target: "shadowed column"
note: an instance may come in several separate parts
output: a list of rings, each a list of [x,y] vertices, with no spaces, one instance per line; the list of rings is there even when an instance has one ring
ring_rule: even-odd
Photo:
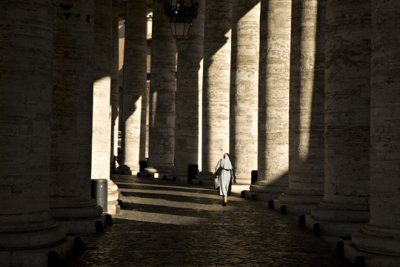
[[[265,76],[261,78],[260,83],[259,115],[258,170],[258,182],[250,187],[251,192],[260,192],[260,198],[268,201],[273,199],[287,187],[288,183],[289,157],[289,85],[290,63],[290,45],[291,23],[291,1],[287,0],[274,0],[262,2],[262,20],[266,20],[265,27],[261,27],[261,31],[266,31],[265,36],[266,50],[259,50],[266,53],[259,56],[265,57]]]
[[[128,172],[134,175],[139,171],[139,157],[141,141],[140,136],[141,131],[144,131],[141,124],[142,108],[143,99],[145,98],[146,88],[146,27],[146,13],[147,7],[145,1],[139,0],[135,0],[127,2],[127,12],[126,16],[124,64],[124,87],[123,102],[124,100],[123,110],[125,125],[124,123],[123,146],[123,164],[126,165]]]
[[[369,216],[368,208],[369,182],[369,105],[370,83],[370,1],[337,1],[327,0],[326,5],[325,80],[325,169],[324,198],[317,208],[311,210],[311,216],[307,218],[307,226],[313,229],[318,222],[320,235],[347,236],[368,220]]]
[[[94,62],[95,66],[94,71],[93,100],[93,118],[92,141],[92,166],[91,175],[92,179],[107,179],[108,191],[107,198],[108,206],[106,211],[110,214],[115,214],[117,210],[118,188],[110,178],[110,166],[109,162],[111,151],[111,118],[112,114],[111,95],[111,84],[113,52],[112,31],[113,22],[112,13],[112,0],[95,0],[94,47]]]
[[[274,203],[274,207],[280,209],[285,204],[287,213],[302,215],[307,213],[322,200],[324,180],[324,69],[324,32],[325,10],[325,0],[311,0],[307,1],[292,0],[292,25],[291,58],[290,103],[289,150],[289,189],[279,196],[279,200]]]
[[[238,184],[245,184],[249,185],[251,182],[251,171],[257,169],[257,155],[258,145],[257,141],[258,133],[258,80],[260,32],[260,0],[252,0],[250,1],[235,1],[233,7],[233,13],[234,19],[232,43],[232,60],[231,115],[230,151],[232,157]]]
[[[163,4],[164,0],[155,0],[153,4],[153,25],[151,51],[151,77],[150,92],[149,153],[149,164],[159,172],[166,174],[171,173],[174,163],[175,135],[175,102],[176,80],[176,46],[175,41],[172,36],[168,19],[164,13]]]
[[[203,57],[204,23],[204,16],[205,0],[197,1],[199,3],[198,14],[194,20],[190,29],[190,33],[189,39],[181,40],[177,41],[178,56],[177,69],[176,115],[175,142],[175,162],[174,175],[181,177],[186,177],[189,164],[198,164],[199,150],[199,92],[202,88],[202,79],[203,75],[201,65]]]
[[[352,242],[358,250],[356,255],[365,255],[366,266],[400,266],[400,214],[399,210],[400,196],[399,192],[400,184],[400,141],[399,137],[400,131],[400,93],[399,89],[400,83],[400,30],[398,22],[400,15],[400,2],[394,0],[390,1],[372,0],[372,47],[371,76],[371,150],[370,173],[371,177],[370,186],[371,190],[370,203],[370,221],[358,231],[352,234]],[[356,260],[351,257],[351,261]]]
[[[203,79],[202,134],[202,171],[198,178],[211,180],[212,174],[218,161],[229,148],[229,112],[230,74],[231,52],[231,31],[232,9],[232,0],[222,0],[220,1],[206,0],[204,40],[204,63]]]
[[[102,210],[91,197],[91,168],[93,85],[93,45],[94,1],[82,0],[57,0],[56,11],[54,51],[54,71],[53,104],[51,162],[51,194],[50,205],[53,216],[61,223],[65,225],[69,233],[92,232],[96,231],[95,225],[100,217]]]
[[[0,137],[0,149],[1,153],[0,172],[0,266],[47,266],[47,252],[65,240],[65,233],[49,215],[49,183],[50,135],[52,67],[52,11],[50,1],[45,0],[13,1],[0,1],[0,88],[1,92],[0,105],[0,120],[1,124]],[[41,255],[37,256],[37,249],[42,249]]]

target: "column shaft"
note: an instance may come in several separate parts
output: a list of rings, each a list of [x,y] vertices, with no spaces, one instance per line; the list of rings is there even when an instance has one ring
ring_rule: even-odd
[[[205,0],[200,0],[199,5],[198,14],[193,23],[190,30],[190,38],[187,40],[177,41],[178,54],[177,71],[176,113],[175,144],[175,163],[174,174],[178,176],[186,176],[189,164],[198,164],[199,150],[199,93],[201,89],[203,73],[202,74],[201,62],[203,58],[204,22],[204,16]]]
[[[154,167],[160,172],[165,173],[171,173],[174,164],[175,134],[175,102],[176,80],[176,45],[171,33],[169,22],[164,13],[163,0],[155,0],[153,4],[153,24],[151,54],[151,71],[150,102],[149,157],[149,164]]]
[[[324,68],[324,35],[325,13],[325,0],[311,0],[307,1],[293,0],[292,5],[292,23],[290,97],[289,132],[289,188],[279,198],[279,203],[287,206],[287,212],[299,215],[308,213],[310,209],[321,201],[323,196],[324,174]]]
[[[92,51],[93,47],[94,0],[56,0],[56,13],[54,47],[54,75],[53,100],[51,163],[51,194],[50,205],[53,216],[67,227],[68,232],[72,233],[94,231],[94,227],[86,228],[86,223],[92,225],[92,218],[98,218],[102,211],[91,197],[91,158],[92,136],[93,88],[93,55]]]
[[[264,76],[260,78],[259,120],[258,165],[258,184],[250,187],[251,191],[267,191],[267,200],[271,200],[284,190],[288,183],[289,157],[289,87],[290,61],[290,45],[291,23],[291,1],[287,0],[262,1],[262,14],[261,19],[267,21],[261,29],[261,31],[267,31],[262,35],[266,38],[265,42],[266,50],[260,50],[266,54],[260,54],[266,58],[259,61],[266,63]]]
[[[340,2],[328,0],[326,8],[325,77],[325,172],[324,199],[316,209],[311,210],[311,217],[320,223],[321,234],[332,235],[348,235],[362,223],[367,222],[369,215],[368,211],[369,153],[369,101],[370,77],[370,1]]]
[[[234,23],[232,26],[233,31],[232,44],[232,67],[231,78],[232,82],[231,91],[231,116],[230,150],[235,168],[236,179],[238,183],[250,184],[251,180],[251,171],[257,169],[258,131],[258,103],[259,55],[260,33],[260,2],[257,0],[249,1],[235,1],[233,8]]]
[[[202,173],[208,176],[214,172],[215,166],[224,153],[229,151],[229,118],[230,100],[229,96],[230,92],[230,74],[231,52],[231,31],[232,9],[232,0],[224,0],[218,1],[206,0],[205,19],[204,42],[204,52],[203,93],[202,136]]]
[[[124,115],[123,156],[124,160],[123,164],[127,166],[134,175],[139,171],[139,167],[141,139],[141,131],[144,131],[141,123],[143,98],[145,100],[146,88],[146,55],[147,51],[146,44],[146,13],[147,7],[145,1],[136,0],[127,2],[127,11],[125,27],[125,41],[124,64],[124,89],[123,102]]]
[[[1,74],[0,83],[1,96],[0,103],[0,120],[1,124],[0,139],[0,149],[1,153],[0,168],[0,249],[1,251],[0,266],[28,266],[23,250],[43,249],[51,247],[65,240],[65,233],[49,215],[49,196],[50,120],[51,116],[52,54],[53,42],[51,2],[46,0],[12,1],[0,1],[0,70]],[[29,266],[37,266],[35,262]]]
[[[400,262],[400,213],[399,209],[400,197],[398,190],[400,186],[400,141],[398,137],[400,132],[400,93],[399,89],[400,83],[400,29],[398,25],[398,19],[400,15],[400,3],[394,0],[390,1],[372,0],[372,47],[371,76],[371,154],[370,173],[371,177],[370,186],[371,190],[370,203],[370,222],[359,231],[353,234],[352,239],[356,247],[362,251],[374,253],[366,258],[366,266],[398,266]],[[386,257],[377,261],[373,260],[383,255],[389,255],[397,257]]]

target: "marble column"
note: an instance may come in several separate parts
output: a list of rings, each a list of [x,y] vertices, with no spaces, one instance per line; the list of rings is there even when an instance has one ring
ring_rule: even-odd
[[[230,79],[231,47],[232,4],[232,0],[224,0],[218,1],[206,0],[205,14],[203,79],[202,134],[202,171],[199,176],[200,179],[211,180],[218,160],[223,157],[224,153],[229,152],[229,122],[230,100]]]
[[[66,226],[68,233],[80,233],[95,232],[102,212],[101,207],[96,205],[96,201],[91,198],[91,159],[92,137],[93,87],[93,52],[94,0],[56,0],[56,16],[54,34],[54,66],[53,107],[51,145],[51,184],[50,206],[53,217]]]
[[[125,25],[125,40],[124,63],[124,87],[123,96],[124,106],[123,116],[124,120],[123,145],[123,163],[134,176],[139,171],[139,167],[141,139],[141,131],[144,131],[141,124],[143,98],[145,98],[147,73],[146,72],[146,15],[147,7],[145,1],[137,0],[127,2],[127,9]]]
[[[251,181],[251,171],[257,169],[258,131],[258,80],[260,32],[260,0],[252,0],[250,1],[234,1],[233,9],[232,42],[231,101],[231,116],[230,151],[235,169],[236,180],[238,184],[245,184],[250,185]]]
[[[365,254],[365,266],[400,266],[400,212],[399,208],[400,198],[399,192],[400,184],[400,142],[399,138],[400,128],[399,120],[400,116],[400,70],[399,66],[400,58],[400,29],[398,23],[398,19],[400,15],[400,2],[394,1],[372,0],[372,39],[371,84],[371,123],[370,184],[371,191],[370,200],[370,222],[351,235],[352,241],[359,254]]]
[[[47,253],[65,240],[65,233],[49,214],[50,136],[52,65],[51,61],[53,44],[52,24],[53,20],[50,0],[29,0],[9,1],[0,1],[0,88],[1,92],[0,107],[0,120],[1,124],[0,139],[0,149],[1,153],[0,170],[0,266],[47,266]],[[41,250],[41,254],[36,251]]]
[[[265,57],[265,60],[259,59],[266,63],[264,76],[260,80],[259,118],[258,167],[258,182],[250,186],[250,192],[260,192],[259,198],[269,201],[273,199],[285,189],[288,185],[289,157],[289,90],[290,56],[291,14],[291,0],[271,0],[262,2],[262,20],[266,20],[265,27],[261,27],[261,31],[267,31],[264,35],[266,48],[265,53],[260,55]]]
[[[189,164],[198,164],[199,149],[199,91],[202,90],[202,79],[203,75],[201,66],[201,62],[203,57],[204,23],[204,18],[205,0],[200,0],[199,2],[198,14],[193,23],[190,29],[190,35],[189,39],[183,40],[177,40],[178,59],[177,64],[177,81],[176,104],[175,151],[175,160],[174,175],[182,178],[186,178]]]
[[[172,36],[168,19],[164,13],[163,0],[155,0],[153,4],[153,13],[151,55],[151,73],[150,96],[149,148],[149,165],[155,168],[157,172],[164,174],[171,173],[174,163],[175,137],[175,102],[176,80],[176,43]]]
[[[325,80],[325,168],[324,197],[322,202],[315,208],[311,210],[311,215],[307,219],[308,228],[318,228],[321,235],[332,236],[348,236],[368,220],[369,216],[368,198],[369,194],[369,126],[370,64],[370,23],[371,5],[370,1],[350,1],[342,2],[327,0],[326,5]]]
[[[111,77],[111,97],[112,115],[111,120],[112,124],[111,129],[111,156],[110,154],[111,171],[115,171],[118,166],[116,159],[118,155],[119,126],[119,118],[121,114],[121,110],[119,102],[119,5],[117,1],[113,1],[112,35],[112,64],[111,68],[112,72]]]
[[[91,179],[106,179],[108,187],[107,201],[108,203],[107,207],[103,207],[103,211],[112,214],[117,214],[117,203],[119,195],[117,186],[110,178],[110,165],[109,161],[111,153],[111,134],[112,130],[111,125],[112,108],[111,101],[111,82],[113,71],[112,67],[113,53],[113,32],[112,27],[113,23],[112,12],[112,0],[95,0],[94,45],[94,73],[93,96],[93,118],[92,141],[92,162]]]
[[[325,12],[325,0],[292,0],[292,7],[291,65],[289,131],[289,188],[282,193],[274,204],[274,208],[282,209],[283,205],[287,213],[298,215],[303,215],[307,213],[322,200],[324,183],[324,70],[324,34]]]

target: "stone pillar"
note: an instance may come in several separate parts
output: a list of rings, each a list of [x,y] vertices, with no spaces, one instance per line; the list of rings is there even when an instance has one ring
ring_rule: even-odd
[[[369,219],[368,207],[369,183],[369,116],[370,66],[370,21],[371,5],[370,1],[349,1],[341,2],[328,0],[326,4],[325,83],[325,169],[324,198],[317,208],[311,210],[311,215],[307,219],[307,225],[311,228],[319,228],[320,235],[337,236],[348,236]]]
[[[250,187],[250,191],[263,193],[259,195],[265,200],[272,200],[287,187],[288,183],[289,159],[289,85],[290,63],[290,45],[291,23],[291,0],[271,0],[262,2],[262,15],[261,19],[267,20],[265,28],[261,28],[261,31],[267,31],[265,35],[266,54],[260,56],[265,56],[265,77],[261,77],[260,82],[260,88],[264,91],[260,91],[259,108],[259,116],[258,169],[258,182]]]
[[[216,1],[206,0],[205,18],[204,49],[203,96],[202,133],[202,171],[199,178],[210,180],[218,161],[229,149],[229,134],[230,86],[231,41],[232,1],[233,0],[224,0]]]
[[[150,114],[149,145],[149,164],[161,173],[167,174],[171,172],[174,165],[175,133],[175,102],[176,80],[176,46],[174,38],[172,37],[168,19],[164,13],[163,0],[155,0],[153,4],[153,23],[151,51],[151,74],[150,97]]]
[[[233,12],[232,54],[232,65],[231,78],[232,82],[231,91],[231,116],[230,150],[234,165],[237,183],[250,185],[251,181],[251,171],[257,169],[258,131],[258,80],[260,32],[260,0],[251,0],[249,1],[234,1]]]
[[[371,121],[370,186],[371,190],[370,203],[370,221],[358,231],[352,234],[352,241],[359,254],[365,254],[365,266],[400,266],[400,212],[399,208],[400,198],[399,192],[400,184],[400,142],[399,138],[400,128],[399,120],[400,116],[399,104],[400,100],[400,70],[399,66],[400,58],[400,30],[398,23],[398,19],[400,15],[400,2],[394,1],[372,0],[372,47],[371,76]]]
[[[93,46],[94,0],[56,0],[56,12],[54,50],[54,72],[53,101],[51,163],[51,186],[50,205],[53,217],[66,226],[68,233],[95,232],[102,210],[91,197],[91,159],[92,137],[93,85],[93,56],[92,52]]]
[[[111,79],[111,104],[112,108],[111,131],[111,154],[110,158],[111,166],[112,173],[118,166],[116,159],[118,155],[119,125],[119,119],[121,110],[119,102],[119,6],[117,1],[113,1],[113,5],[112,32],[112,64],[111,68],[112,72]]]
[[[198,14],[193,23],[190,29],[190,37],[186,40],[177,40],[177,47],[178,52],[177,73],[176,111],[175,144],[175,162],[174,175],[181,177],[186,177],[189,164],[198,164],[199,130],[199,91],[201,88],[203,74],[201,71],[201,61],[203,57],[204,23],[204,18],[205,0],[200,0],[199,5]]]
[[[52,58],[53,38],[52,29],[53,17],[50,0],[29,0],[9,1],[0,1],[0,70],[1,74],[0,83],[1,92],[0,109],[1,130],[0,135],[0,149],[1,153],[0,172],[0,266],[47,266],[47,253],[57,245],[65,241],[65,233],[49,215],[49,191],[50,127],[51,110]]]
[[[146,88],[146,81],[147,77],[146,70],[146,13],[147,7],[145,1],[137,0],[127,2],[127,9],[125,25],[125,40],[124,63],[124,89],[123,102],[124,110],[123,159],[123,163],[127,168],[128,172],[134,175],[139,171],[139,157],[141,142],[141,131],[144,131],[141,124],[142,108],[143,99],[145,98]]]
[[[303,215],[307,213],[322,200],[324,181],[324,70],[324,34],[325,12],[325,0],[311,0],[307,1],[292,0],[292,21],[290,94],[289,135],[289,188],[279,198],[274,207],[280,209],[284,206],[286,212],[297,215]]]
[[[113,72],[112,66],[113,54],[113,42],[112,38],[113,32],[112,27],[113,23],[112,12],[112,0],[95,0],[94,45],[94,67],[93,104],[93,119],[92,142],[92,166],[91,175],[92,179],[107,179],[108,189],[108,208],[103,211],[112,214],[116,214],[117,210],[117,202],[119,194],[117,185],[110,179],[110,166],[109,161],[111,153],[111,118],[112,114],[111,95],[111,80]]]

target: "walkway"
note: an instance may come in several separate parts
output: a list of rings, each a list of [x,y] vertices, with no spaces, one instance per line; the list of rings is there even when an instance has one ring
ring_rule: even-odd
[[[227,207],[222,207],[220,201],[214,190],[196,185],[190,185],[177,182],[125,176],[114,179],[120,188],[124,203],[124,208],[119,216],[114,216],[114,225],[106,229],[104,233],[87,239],[87,247],[83,255],[67,265],[72,267],[87,266],[113,266],[117,267],[140,266],[254,266],[283,267],[288,266],[321,267],[351,266],[332,256],[328,245],[321,239],[314,236],[305,229],[297,226],[295,222],[273,210],[269,210],[262,204],[231,195]]]

